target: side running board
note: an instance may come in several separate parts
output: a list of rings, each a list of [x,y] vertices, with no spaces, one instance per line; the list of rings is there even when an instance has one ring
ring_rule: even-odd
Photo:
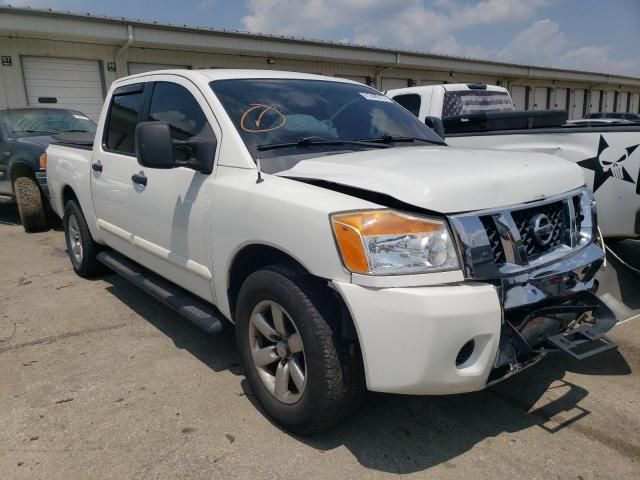
[[[149,294],[193,323],[209,333],[217,333],[223,329],[224,318],[215,307],[201,299],[123,256],[111,251],[104,251],[97,254],[97,259],[112,270]]]

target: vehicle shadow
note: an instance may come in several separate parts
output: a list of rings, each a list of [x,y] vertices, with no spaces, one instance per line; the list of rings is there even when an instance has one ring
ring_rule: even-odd
[[[621,301],[630,309],[636,311],[640,311],[640,297],[638,285],[640,276],[637,272],[640,268],[640,243],[636,240],[626,240],[628,241],[612,242],[608,246],[616,256],[609,254],[607,256],[607,260],[615,271],[616,283],[619,289]],[[625,264],[620,263],[625,261]]]
[[[590,375],[628,375],[632,370],[619,352],[611,351],[579,363],[558,354],[510,379],[481,392],[440,397],[408,396],[368,393],[362,405],[342,424],[333,430],[313,437],[293,437],[320,452],[342,447],[347,448],[362,465],[370,469],[394,473],[414,473],[442,463],[455,469],[454,460],[478,443],[506,432],[515,432],[536,426],[554,434],[591,413],[579,404],[590,393],[582,387],[564,380],[567,371]],[[232,327],[217,335],[206,334],[118,276],[111,274],[101,278],[109,284],[107,291],[119,299],[173,341],[177,348],[185,349],[215,372],[227,370],[242,376]],[[247,398],[262,412],[244,378],[240,385]]]
[[[0,196],[0,225],[21,225],[16,203],[12,198],[8,197]]]
[[[188,351],[201,362],[217,372],[226,370],[238,375],[242,373],[236,348],[234,332],[231,324],[218,334],[208,334],[179,315],[143,291],[137,288],[123,278],[114,273],[110,273],[99,278],[110,285],[105,289],[117,298],[165,335],[171,339],[176,347]]]
[[[297,437],[299,441],[323,452],[345,446],[363,467],[389,473],[405,474],[418,472],[440,464],[455,469],[455,458],[471,449],[478,443],[504,433],[511,433],[537,426],[553,434],[591,414],[579,404],[589,393],[585,388],[562,379],[569,370],[594,375],[628,375],[632,370],[619,352],[613,351],[579,363],[557,356],[545,360],[518,375],[483,391],[461,395],[429,397],[408,396],[368,393],[362,406],[338,428],[313,437]],[[245,379],[242,385],[251,401],[260,409],[248,390],[248,384]]]

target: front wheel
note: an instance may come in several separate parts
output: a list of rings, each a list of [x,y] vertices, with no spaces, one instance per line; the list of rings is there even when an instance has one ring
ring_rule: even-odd
[[[26,232],[33,232],[46,229],[48,225],[47,222],[45,207],[41,192],[35,180],[29,177],[19,177],[14,182],[13,187],[20,216],[23,227]]]
[[[356,390],[365,388],[358,375],[362,372],[357,366],[361,359],[349,354],[348,349],[331,328],[330,324],[317,307],[318,301],[332,301],[303,275],[296,275],[286,270],[274,267],[252,273],[244,283],[239,294],[236,319],[236,335],[241,358],[247,378],[256,397],[268,415],[284,427],[294,433],[305,435],[313,434],[332,427],[342,419],[360,396]]]

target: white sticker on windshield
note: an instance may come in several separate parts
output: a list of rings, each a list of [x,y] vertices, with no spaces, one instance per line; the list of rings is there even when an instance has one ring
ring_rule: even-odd
[[[89,118],[87,117],[82,115],[74,114],[73,113],[73,117],[78,118],[76,119],[86,120]]]
[[[383,95],[374,94],[366,92],[359,92],[361,96],[368,100],[393,103],[393,101],[387,97]]]

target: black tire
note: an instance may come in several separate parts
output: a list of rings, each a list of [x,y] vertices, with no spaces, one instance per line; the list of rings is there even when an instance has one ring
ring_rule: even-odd
[[[363,396],[365,389],[362,360],[356,341],[349,343],[341,339],[335,318],[328,318],[328,313],[337,309],[326,309],[324,305],[337,302],[324,289],[305,274],[297,273],[274,265],[251,274],[241,287],[236,308],[236,338],[245,373],[256,398],[269,416],[286,429],[298,435],[311,435],[333,427],[348,414]],[[289,316],[301,337],[304,347],[304,360],[306,367],[306,385],[300,397],[295,403],[286,403],[280,400],[265,387],[252,356],[250,326],[252,311],[264,301],[277,302]]]
[[[63,221],[67,251],[74,270],[80,277],[90,277],[95,275],[104,271],[104,267],[97,259],[97,255],[100,250],[100,245],[95,242],[92,238],[82,211],[78,204],[74,201],[70,200],[65,205]],[[79,256],[75,255],[78,251],[77,246],[81,247]]]
[[[13,186],[20,216],[23,227],[26,232],[31,232],[40,231],[46,229],[48,225],[44,203],[41,192],[35,180],[29,177],[19,177],[14,182]]]

